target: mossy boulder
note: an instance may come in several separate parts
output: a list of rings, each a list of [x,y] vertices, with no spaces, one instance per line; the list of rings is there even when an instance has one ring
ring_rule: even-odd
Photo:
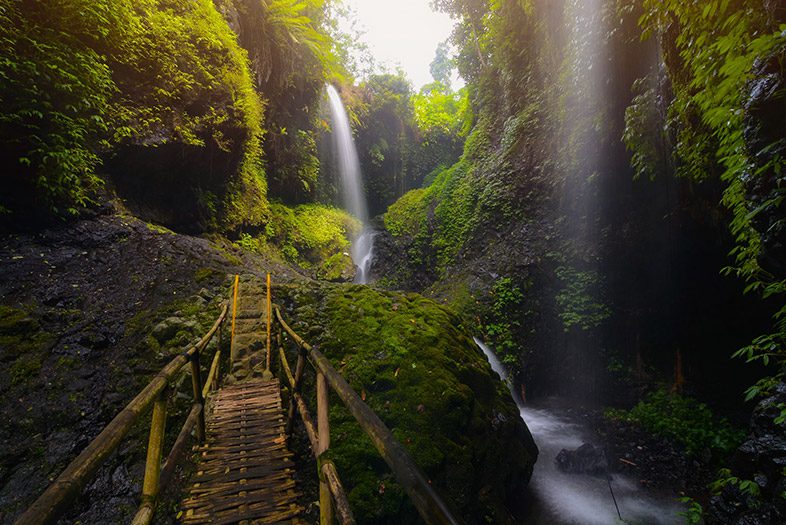
[[[320,279],[335,282],[350,282],[354,279],[356,272],[356,268],[350,256],[345,252],[337,253],[325,260],[318,270],[316,275]]]
[[[310,285],[285,290],[290,317],[296,330],[318,347],[389,427],[440,492],[468,523],[512,523],[515,501],[520,499],[531,474],[538,451],[504,384],[498,378],[462,324],[462,319],[447,309],[419,295],[384,292],[357,285]],[[331,401],[331,450],[359,523],[392,524],[419,523],[416,511],[365,434],[337,398]]]

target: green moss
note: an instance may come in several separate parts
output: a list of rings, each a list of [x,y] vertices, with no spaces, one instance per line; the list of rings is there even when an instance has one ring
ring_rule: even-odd
[[[155,224],[149,223],[145,223],[145,225],[151,232],[163,235],[173,235],[174,233],[169,229],[163,226]]]
[[[23,308],[17,308],[0,305],[0,361],[10,361],[25,355],[40,352],[52,341],[52,335],[44,331],[35,315],[33,306],[27,306]]]
[[[39,373],[42,366],[42,356],[38,354],[25,354],[20,357],[11,365],[10,369],[11,383],[15,385],[26,383]]]
[[[394,203],[383,216],[384,223],[386,228],[393,236],[398,237],[404,235],[415,237],[422,227],[421,222],[424,216],[427,201],[426,197],[428,193],[426,189],[421,188],[409,191],[405,194]]]
[[[326,260],[319,268],[317,272],[317,277],[322,280],[335,281],[347,280],[353,276],[355,270],[353,261],[349,255],[345,252],[341,252],[333,255]]]
[[[394,237],[399,237],[405,245],[410,263],[422,267],[434,267],[438,276],[443,275],[447,267],[478,228],[484,219],[490,219],[493,215],[496,223],[511,216],[510,196],[506,196],[508,190],[491,180],[485,180],[477,176],[477,168],[463,160],[438,173],[434,181],[429,187],[410,191],[389,207],[384,217],[385,226]]]
[[[318,204],[309,204],[291,208],[278,204],[272,204],[272,218],[267,229],[268,236],[276,244],[288,250],[290,256],[297,252],[297,262],[306,267],[320,264],[335,255],[348,250],[351,238],[359,234],[361,227],[360,223],[345,211],[334,207]]]
[[[462,320],[449,310],[416,294],[382,293],[364,286],[346,285],[315,288],[295,295],[294,302],[304,305],[294,314],[299,321],[320,327],[313,335],[321,349],[353,387],[388,426],[442,493],[448,496],[457,507],[477,518],[490,513],[497,516],[507,495],[523,486],[530,474],[534,455],[533,444],[504,385],[495,379],[486,360],[462,325]],[[350,491],[350,500],[360,523],[411,523],[417,521],[415,512],[354,419],[340,403],[331,403],[331,434],[335,436],[332,452],[343,479]]]
[[[210,267],[203,267],[196,270],[194,276],[195,281],[199,283],[210,280],[223,275],[223,272]]]
[[[241,233],[236,244],[243,249],[273,257],[278,249],[281,257],[304,268],[317,268],[319,272],[331,272],[340,262],[340,255],[349,251],[350,239],[360,233],[361,223],[342,209],[320,204],[307,204],[292,208],[275,202],[271,207],[271,214],[263,232],[255,236],[247,233]]]

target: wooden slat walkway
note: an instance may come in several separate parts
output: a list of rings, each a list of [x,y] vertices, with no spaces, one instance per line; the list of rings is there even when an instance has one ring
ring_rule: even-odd
[[[256,524],[303,523],[299,518],[302,508],[298,505],[293,474],[292,454],[287,448],[278,380],[253,379],[222,388],[216,395],[209,420],[206,444],[198,449],[200,454],[199,462],[188,496],[182,503],[181,524],[211,524],[218,525],[240,523]]]

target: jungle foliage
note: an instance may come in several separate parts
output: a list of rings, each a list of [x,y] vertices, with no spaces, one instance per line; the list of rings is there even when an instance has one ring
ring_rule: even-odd
[[[220,151],[234,151],[236,158],[233,169],[222,174],[225,192],[221,204],[224,220],[234,223],[258,220],[264,212],[265,179],[261,166],[262,104],[252,84],[245,53],[211,1],[184,2],[151,0],[132,2],[61,0],[54,2],[17,2],[8,0],[0,4],[2,52],[0,98],[3,104],[2,123],[5,207],[18,210],[32,201],[57,212],[75,213],[94,199],[105,178],[100,173],[100,163],[118,147],[131,144],[152,147],[171,142],[203,148],[209,144]]]
[[[174,0],[106,1],[59,0],[52,2],[2,0],[0,8],[1,81],[0,156],[4,169],[1,210],[20,212],[45,208],[57,215],[74,215],[96,201],[106,182],[114,180],[121,197],[142,202],[131,209],[154,220],[165,215],[149,209],[179,207],[182,220],[201,223],[201,227],[229,231],[263,226],[270,215],[266,197],[269,180],[274,195],[292,202],[312,201],[319,165],[316,142],[321,125],[317,110],[326,78],[344,75],[335,57],[336,43],[328,35],[329,0],[199,0],[195,2]],[[152,185],[177,197],[148,199]]]
[[[783,64],[786,50],[786,12],[775,3],[740,0],[712,0],[701,3],[645,0],[640,4],[625,2],[623,10],[642,9],[639,21],[645,36],[658,35],[673,92],[665,117],[660,117],[674,145],[673,150],[664,152],[662,142],[655,147],[648,140],[653,134],[639,131],[636,119],[629,117],[627,135],[638,173],[646,174],[658,169],[653,159],[672,156],[678,175],[696,180],[717,176],[724,184],[723,203],[731,212],[729,226],[737,245],[732,249],[733,264],[725,270],[747,282],[747,290],[784,305],[786,271],[782,257],[785,221],[783,172],[786,140],[779,125],[775,124],[774,115],[782,115],[786,104]],[[735,355],[768,365],[777,361],[779,377],[786,359],[786,306],[781,306],[774,314],[774,332],[759,337]],[[766,393],[775,382],[767,378],[749,390],[750,396]],[[640,112],[635,104],[628,113],[631,117]],[[659,105],[650,103],[648,107],[654,109]]]
[[[697,456],[707,451],[723,456],[730,454],[743,441],[745,434],[741,429],[733,427],[727,420],[715,416],[708,406],[690,397],[660,389],[651,393],[630,410],[608,410],[606,416],[636,423],[655,435],[670,438],[682,444],[690,454]]]

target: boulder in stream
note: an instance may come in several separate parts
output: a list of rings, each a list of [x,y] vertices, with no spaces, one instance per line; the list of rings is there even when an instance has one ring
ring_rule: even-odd
[[[555,458],[555,462],[558,469],[563,472],[573,474],[603,475],[607,473],[608,469],[608,464],[604,450],[589,443],[586,443],[574,450],[562,449]]]

